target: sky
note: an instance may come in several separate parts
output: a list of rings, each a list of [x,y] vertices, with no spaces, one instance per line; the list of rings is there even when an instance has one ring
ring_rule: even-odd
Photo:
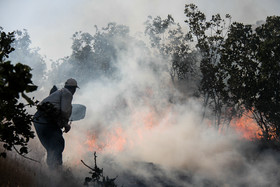
[[[211,15],[218,13],[222,15],[229,13],[234,21],[252,24],[259,20],[265,20],[266,17],[272,15],[280,15],[280,0],[187,0],[92,0],[7,0],[0,0],[0,25],[5,31],[9,31],[26,29],[31,36],[32,46],[40,48],[40,53],[50,59],[56,60],[62,58],[71,54],[71,37],[76,31],[80,31],[94,33],[95,30],[94,25],[101,27],[110,22],[114,22],[126,25],[130,27],[132,34],[139,31],[143,32],[143,24],[149,15],[154,17],[159,16],[165,19],[169,13],[174,17],[175,21],[180,23],[184,27],[184,8],[185,4],[193,3],[210,18]]]

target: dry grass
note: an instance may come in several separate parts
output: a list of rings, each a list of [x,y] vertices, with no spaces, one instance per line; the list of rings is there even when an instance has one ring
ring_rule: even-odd
[[[39,163],[32,161],[26,159],[14,152],[7,152],[7,158],[0,157],[0,187],[59,187],[65,187],[63,186],[71,187],[83,186],[83,179],[78,179],[74,176],[69,168],[61,168],[57,171],[49,170],[44,161],[44,150],[40,147],[33,147],[33,152],[37,155],[28,155],[42,163]]]
[[[0,181],[0,185],[1,187],[16,186],[35,186],[34,179],[33,179],[36,174],[36,173],[31,171],[26,167],[21,164],[17,158],[16,160],[8,157],[9,158],[3,159],[5,158],[0,158],[0,169],[1,167],[0,174],[1,178]]]

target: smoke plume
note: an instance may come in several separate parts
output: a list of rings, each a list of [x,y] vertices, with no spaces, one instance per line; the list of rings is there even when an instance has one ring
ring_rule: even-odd
[[[170,59],[147,50],[147,46],[128,40],[125,43],[125,50],[116,47],[117,56],[113,61],[115,70],[113,77],[100,76],[96,78],[91,71],[82,72],[80,77],[71,77],[77,79],[80,84],[80,89],[75,93],[73,103],[82,104],[87,107],[85,120],[73,121],[71,131],[64,135],[66,146],[63,153],[64,167],[70,169],[76,181],[82,185],[83,178],[89,175],[87,169],[79,160],[83,160],[89,165],[94,166],[93,154],[96,150],[98,156],[97,161],[98,166],[104,169],[104,174],[112,178],[117,176],[116,183],[120,186],[254,186],[279,186],[279,153],[272,150],[262,150],[253,142],[242,139],[238,134],[229,127],[221,132],[210,125],[211,116],[207,118],[203,117],[204,108],[199,97],[191,97],[187,92],[192,92],[193,86],[180,84],[179,86],[172,81],[170,75]],[[74,7],[80,10],[85,9],[81,15],[72,20],[67,20],[67,32],[59,31],[59,35],[53,28],[47,34],[44,41],[40,41],[48,46],[54,45],[45,39],[50,37],[53,44],[57,36],[62,40],[66,32],[68,39],[78,28],[93,29],[88,27],[83,27],[82,23],[95,22],[98,26],[98,21],[102,24],[109,22],[116,12],[109,7],[106,15],[104,19],[98,19],[98,14],[94,17],[89,13],[97,10],[96,6],[90,6],[92,2],[83,0],[84,4],[77,5],[71,3],[70,10]],[[74,75],[70,66],[61,66],[63,71],[47,71],[34,65],[32,72],[37,80],[43,72],[47,74],[43,79],[34,81],[39,84],[39,89],[33,96],[40,100],[47,96],[53,84],[61,88],[64,82],[60,78],[66,75]],[[36,158],[41,161],[42,165],[36,167],[38,171],[45,172],[45,152],[37,137],[30,144],[31,151],[30,156]],[[54,53],[59,53],[61,49],[66,55],[65,48],[71,46],[64,46],[67,42],[58,42]],[[121,10],[131,10],[132,4],[127,2],[118,4]],[[115,21],[134,22],[126,14]],[[41,62],[45,59],[33,54],[27,61],[37,60]],[[253,5],[245,4],[245,8],[255,16]],[[153,1],[150,7],[163,6],[159,1]],[[114,46],[123,46],[123,41],[113,40]],[[131,15],[140,18],[138,12],[130,11]],[[21,57],[19,53],[14,58],[20,61]],[[59,59],[65,63],[69,57]],[[40,181],[42,175],[37,175],[36,179]],[[81,23],[78,25],[70,25],[74,22]],[[56,32],[55,38],[49,36]],[[103,2],[99,1],[100,6],[104,6]],[[184,6],[185,1],[182,5],[182,15]],[[77,26],[74,32],[72,26]],[[183,20],[181,13],[178,17]],[[85,81],[88,77],[95,77]],[[55,175],[48,173],[49,177]],[[81,22],[80,16],[84,18]],[[84,61],[89,64],[93,62]],[[258,10],[262,9],[258,5]],[[134,25],[137,30],[138,25]]]

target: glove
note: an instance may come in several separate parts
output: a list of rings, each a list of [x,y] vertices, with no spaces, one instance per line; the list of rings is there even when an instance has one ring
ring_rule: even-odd
[[[67,126],[68,124],[68,120],[63,118],[59,118],[56,122],[58,127],[62,129],[62,128]]]
[[[64,132],[66,133],[70,131],[71,127],[68,123],[64,128]]]

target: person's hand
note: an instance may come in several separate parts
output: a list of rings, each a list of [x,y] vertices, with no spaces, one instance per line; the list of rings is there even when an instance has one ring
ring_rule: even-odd
[[[64,132],[66,133],[70,131],[71,127],[68,123],[64,128]]]

